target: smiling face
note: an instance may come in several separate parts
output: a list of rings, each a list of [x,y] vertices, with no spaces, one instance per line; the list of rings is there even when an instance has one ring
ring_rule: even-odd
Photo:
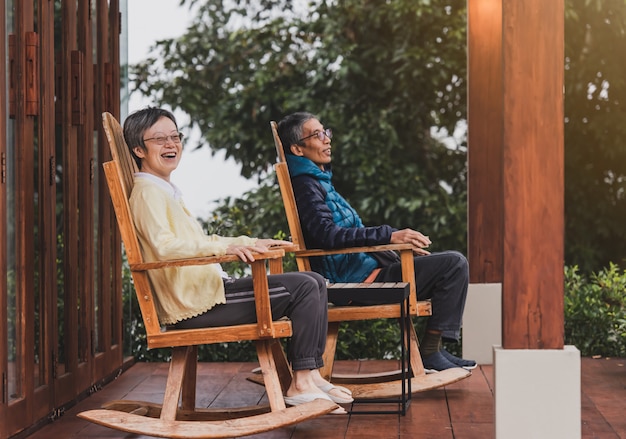
[[[178,131],[174,122],[170,119],[166,117],[161,117],[156,123],[146,130],[143,136],[145,148],[138,146],[133,149],[134,153],[141,159],[141,171],[152,174],[169,182],[171,173],[176,169],[180,161],[182,154],[182,143],[175,143],[171,136],[177,135]],[[155,138],[162,138],[167,136],[167,142],[163,145],[159,145]]]
[[[323,134],[323,141],[315,134],[324,131],[324,126],[316,119],[310,119],[302,125],[302,136],[301,145],[291,144],[291,150],[294,155],[305,157],[314,162],[319,168],[323,170],[325,164],[331,163],[331,141],[329,137]]]

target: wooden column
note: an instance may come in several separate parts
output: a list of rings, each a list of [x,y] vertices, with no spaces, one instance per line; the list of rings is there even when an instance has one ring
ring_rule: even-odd
[[[564,230],[563,181],[563,108],[564,0],[468,0],[469,94],[469,240],[473,282],[502,282],[502,344],[505,349],[563,349],[563,234]]]
[[[470,264],[470,282],[475,283],[501,283],[503,274],[503,225],[502,146],[504,125],[503,102],[502,39],[502,0],[468,0],[468,174],[468,257]]]

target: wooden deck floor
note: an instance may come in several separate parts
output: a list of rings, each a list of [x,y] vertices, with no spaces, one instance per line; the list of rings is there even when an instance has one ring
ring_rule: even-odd
[[[470,378],[444,388],[414,395],[406,416],[392,414],[372,415],[326,416],[302,423],[296,426],[254,436],[255,439],[330,439],[341,438],[378,439],[397,438],[486,439],[494,437],[493,367],[483,366],[476,369]],[[30,435],[28,439],[107,438],[137,439],[147,437],[123,433],[83,421],[75,416],[80,411],[99,407],[103,402],[115,399],[136,399],[161,402],[168,365],[160,363],[138,363],[111,383],[67,411],[63,416]],[[582,363],[582,438],[614,439],[626,438],[626,359],[597,359],[583,358]],[[198,405],[215,407],[256,403],[264,398],[263,387],[245,380],[255,364],[247,363],[202,363],[199,368]],[[381,365],[374,362],[355,362],[338,363],[343,373],[370,366],[372,371]]]

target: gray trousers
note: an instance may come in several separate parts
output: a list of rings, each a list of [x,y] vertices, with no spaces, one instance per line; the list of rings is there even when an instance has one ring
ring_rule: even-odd
[[[458,341],[467,294],[469,279],[469,269],[467,260],[461,253],[454,251],[445,251],[423,256],[414,257],[415,280],[418,300],[425,300],[430,299],[432,303],[432,314],[429,318],[426,328],[442,332],[442,337],[448,341]],[[374,281],[378,282],[402,281],[401,263],[396,263],[382,269]]]
[[[319,274],[312,272],[293,272],[268,276],[268,280],[272,313],[274,319],[286,316],[291,320],[293,333],[289,343],[287,355],[293,370],[307,370],[318,369],[323,366],[322,356],[325,348],[328,323],[327,318],[328,299],[325,279]],[[175,329],[185,329],[206,327],[227,326],[256,322],[256,313],[253,289],[253,282],[251,276],[225,281],[226,303],[217,305],[203,314],[179,322],[175,325]]]

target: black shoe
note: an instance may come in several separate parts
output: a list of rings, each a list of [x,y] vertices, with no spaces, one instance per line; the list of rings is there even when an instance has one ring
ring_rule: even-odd
[[[467,370],[471,370],[477,368],[477,363],[472,360],[466,360],[455,356],[444,349],[440,351],[442,353],[443,357],[458,367],[461,367]]]
[[[422,360],[425,371],[426,374],[435,373],[444,370],[458,367],[458,366],[446,359],[442,353],[442,351],[438,351],[429,355]]]

